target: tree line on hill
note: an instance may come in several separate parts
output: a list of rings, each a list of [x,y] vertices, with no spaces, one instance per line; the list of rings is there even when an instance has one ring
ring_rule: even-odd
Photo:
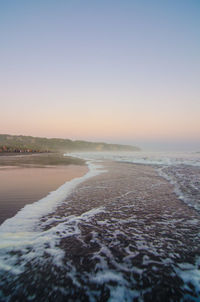
[[[7,152],[23,153],[58,152],[86,151],[140,151],[139,147],[127,145],[113,144],[94,142],[83,141],[79,140],[75,141],[68,139],[50,138],[52,139],[46,138],[37,137],[18,135],[20,136],[14,135],[0,134],[0,153],[9,153]]]

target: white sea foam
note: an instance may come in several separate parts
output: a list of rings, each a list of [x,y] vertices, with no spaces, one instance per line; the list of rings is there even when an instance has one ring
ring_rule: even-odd
[[[183,263],[179,264],[179,268],[175,268],[175,270],[177,274],[183,281],[184,282],[182,287],[187,290],[191,288],[189,286],[192,284],[194,292],[195,293],[197,298],[195,299],[194,297],[193,301],[199,301],[200,283],[200,272],[199,267],[200,263],[200,259],[199,257],[194,265],[189,263]],[[189,298],[188,300],[190,300]]]
[[[80,233],[79,224],[80,222],[89,221],[93,217],[98,214],[104,212],[104,207],[95,208],[78,216],[73,216],[65,217],[64,221],[56,225],[45,231],[26,232],[20,233],[1,233],[0,236],[1,243],[0,262],[0,269],[6,271],[11,271],[15,274],[22,273],[24,268],[24,265],[30,261],[34,262],[36,264],[42,263],[44,260],[44,253],[53,258],[54,265],[59,266],[63,265],[62,261],[64,253],[62,249],[58,248],[57,245],[63,237],[64,238],[69,237],[74,235],[79,236],[81,232]],[[19,257],[18,252],[20,251],[23,255]],[[11,251],[14,254],[8,256]]]
[[[177,220],[169,219],[168,215],[163,216],[165,219],[159,222],[155,222],[155,229],[163,229],[163,236],[157,247],[156,242],[153,242],[148,229],[153,224],[146,226],[144,218],[137,217],[134,213],[130,214],[122,219],[115,215],[119,209],[123,212],[125,208],[132,207],[132,205],[126,205],[122,202],[121,207],[117,209],[113,208],[110,214],[111,217],[107,216],[109,209],[102,207],[94,208],[78,216],[73,215],[65,217],[52,216],[44,222],[39,221],[42,217],[54,211],[58,205],[62,203],[78,184],[87,179],[100,173],[104,172],[99,165],[89,162],[90,171],[84,176],[67,183],[41,200],[24,208],[14,217],[6,221],[0,228],[0,269],[9,273],[20,274],[24,269],[27,263],[31,262],[32,268],[42,266],[50,258],[54,266],[63,267],[63,259],[67,268],[66,272],[66,276],[70,277],[74,285],[78,288],[82,286],[81,280],[84,284],[84,290],[87,294],[90,301],[97,301],[100,293],[86,286],[88,281],[94,285],[104,286],[110,289],[110,296],[108,301],[132,301],[136,299],[143,301],[141,296],[151,291],[151,287],[140,290],[133,289],[133,284],[137,284],[138,280],[142,281],[142,277],[146,272],[146,267],[153,264],[152,271],[155,271],[155,278],[160,266],[175,265],[175,261],[177,257],[175,253],[168,254],[166,259],[165,242],[170,249],[166,236],[169,222],[174,231]],[[91,259],[96,261],[95,268],[92,272],[79,272],[76,267],[75,263],[68,261],[66,251],[58,246],[62,239],[69,238],[87,245],[88,243],[84,241],[81,225],[86,226],[92,230],[90,244],[98,249],[91,254]],[[199,274],[198,265],[193,266],[187,263],[176,266],[176,273],[184,282],[185,287],[192,283],[197,294],[200,292]],[[128,242],[132,240],[132,243],[124,247],[125,252],[122,260],[118,260],[114,255],[112,247],[123,249],[122,240],[123,237]],[[106,156],[102,154],[96,154],[93,156],[89,154],[77,154],[76,156],[86,159],[91,159],[101,161],[105,159],[114,159],[113,155]],[[134,266],[132,260],[136,258],[139,254],[143,254],[142,263],[143,267]],[[133,162],[135,161],[120,155],[115,155],[115,161]],[[61,283],[59,290],[63,291],[63,295],[67,295],[67,287],[63,288]],[[102,239],[98,226],[107,232]],[[132,191],[129,191],[121,196],[122,200]],[[195,225],[198,220],[191,219],[190,224]],[[126,274],[131,274],[130,280],[126,279]],[[46,229],[38,228],[38,221],[40,226]],[[166,161],[161,166],[166,167]],[[159,257],[160,261],[156,261],[156,257]],[[55,285],[55,293],[57,290],[57,285]],[[57,274],[58,280],[62,279]],[[116,205],[113,200],[113,207]],[[160,170],[160,163],[158,167]]]
[[[192,167],[190,168],[186,166],[180,166],[176,165],[178,166],[168,167],[164,166],[157,169],[159,175],[164,178],[171,184],[174,186],[174,191],[178,198],[191,207],[193,207],[195,210],[200,211],[200,171],[199,167]]]
[[[168,166],[177,165],[189,165],[196,166],[200,167],[200,153],[188,152],[180,153],[182,152],[145,152],[142,151],[138,152],[80,152],[70,153],[70,155],[81,158],[86,160],[90,159],[97,160],[110,160],[126,162],[134,163],[138,164],[159,165],[164,165]]]
[[[54,211],[56,207],[66,199],[66,198],[73,190],[77,185],[84,181],[101,173],[105,172],[105,170],[99,169],[103,167],[95,164],[91,162],[88,162],[89,171],[83,177],[72,179],[71,181],[67,182],[57,189],[57,190],[50,193],[45,197],[38,201],[32,204],[27,205],[18,212],[15,216],[11,218],[6,220],[0,227],[0,234],[10,233],[17,234],[33,230],[33,228],[41,217],[50,213]]]
[[[105,172],[100,165],[95,164],[91,162],[88,162],[89,171],[83,177],[77,178],[67,182],[56,190],[52,192],[44,198],[32,204],[27,205],[23,208],[13,217],[5,221],[0,227],[0,269],[14,272],[15,273],[20,273],[23,269],[23,265],[15,266],[18,258],[16,253],[11,257],[7,257],[7,253],[11,251],[24,253],[23,260],[22,262],[27,261],[37,256],[41,256],[44,252],[44,250],[50,254],[54,254],[54,262],[58,264],[63,255],[61,250],[56,247],[56,243],[58,239],[57,234],[64,232],[70,234],[70,232],[74,234],[78,232],[77,225],[79,219],[86,219],[92,215],[96,214],[99,210],[94,209],[82,215],[82,217],[69,217],[64,219],[57,226],[47,231],[42,231],[37,227],[41,218],[53,212],[59,204],[61,204],[77,185],[84,181],[101,173]],[[27,252],[29,247],[34,248],[34,252]],[[52,222],[52,218],[51,221],[47,220],[46,224]],[[69,228],[73,223],[73,227]]]
[[[138,164],[150,165],[154,166],[157,170],[159,175],[163,177],[173,185],[175,194],[183,201],[190,206],[199,211],[200,211],[200,153],[188,152],[131,152],[86,152],[84,153],[74,153],[71,155],[84,159],[90,159],[97,160],[101,161],[106,160]]]

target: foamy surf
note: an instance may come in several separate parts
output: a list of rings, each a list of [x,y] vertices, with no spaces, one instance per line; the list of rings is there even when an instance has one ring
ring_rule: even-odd
[[[132,163],[139,164],[144,164],[158,166],[165,166],[184,165],[195,166],[200,167],[200,153],[188,152],[147,152],[139,151],[141,152],[134,151],[136,152],[78,152],[70,153],[70,155],[86,160],[90,159],[97,160],[112,160],[122,162]]]
[[[120,152],[86,152],[84,153],[73,153],[72,155],[86,160],[90,158],[94,160],[109,160],[118,162],[122,162],[136,164],[149,165],[154,167],[158,173],[159,176],[164,177],[168,182],[174,186],[174,191],[178,198],[180,199],[189,206],[200,212],[200,153],[188,152]]]
[[[8,233],[16,233],[32,230],[35,225],[37,224],[39,219],[55,210],[55,209],[60,203],[64,201],[67,196],[72,192],[74,188],[82,182],[101,173],[105,173],[105,170],[99,170],[103,167],[90,162],[87,162],[89,170],[85,175],[79,178],[75,178],[67,182],[58,188],[57,190],[50,193],[45,197],[36,202],[27,205],[18,212],[15,216],[11,218],[6,220],[0,227],[0,234],[7,232]]]
[[[2,249],[0,256],[2,266],[0,275],[0,297],[5,302],[38,301],[85,301],[89,302],[104,301],[134,302],[143,301],[198,301],[200,294],[199,263],[200,255],[199,234],[200,222],[198,213],[177,199],[173,192],[173,188],[164,178],[160,178],[152,165],[138,165],[108,161],[103,164],[109,172],[85,180],[72,190],[65,200],[33,223],[29,231],[23,233],[20,227],[18,233],[11,233],[11,240],[6,243]]]
[[[95,164],[90,161],[87,162],[89,170],[85,175],[79,178],[75,178],[59,187],[57,190],[50,193],[45,197],[38,201],[27,205],[23,208],[13,217],[6,220],[0,227],[0,270],[11,271],[14,273],[21,273],[23,270],[23,265],[16,266],[17,260],[18,262],[17,251],[23,252],[26,254],[29,248],[34,246],[37,251],[36,253],[29,254],[28,258],[40,257],[43,252],[44,244],[50,244],[52,250],[54,250],[54,254],[59,259],[58,254],[63,253],[57,249],[55,251],[55,244],[54,240],[57,229],[51,229],[51,232],[41,232],[41,218],[55,211],[55,210],[66,198],[66,197],[72,193],[76,186],[90,178],[105,172],[100,165]],[[15,255],[12,257],[7,257],[7,255],[11,250]],[[55,260],[58,264],[58,259]],[[27,258],[25,255],[23,259]]]

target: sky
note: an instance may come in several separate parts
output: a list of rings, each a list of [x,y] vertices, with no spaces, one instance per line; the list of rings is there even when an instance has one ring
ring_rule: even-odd
[[[0,133],[29,135],[47,137],[56,137],[116,143],[136,144],[144,148],[169,147],[200,148],[200,0],[131,0],[55,0],[16,0],[12,1],[0,0]]]

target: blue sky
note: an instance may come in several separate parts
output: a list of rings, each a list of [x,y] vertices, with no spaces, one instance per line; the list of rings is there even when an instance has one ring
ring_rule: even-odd
[[[200,141],[200,35],[200,1],[125,1],[35,1],[0,1],[0,36],[1,40],[0,55],[0,91],[1,113],[1,133],[26,134],[53,137],[65,137],[75,139],[101,140],[114,142],[137,143],[144,145],[168,144],[183,143],[197,146]]]

